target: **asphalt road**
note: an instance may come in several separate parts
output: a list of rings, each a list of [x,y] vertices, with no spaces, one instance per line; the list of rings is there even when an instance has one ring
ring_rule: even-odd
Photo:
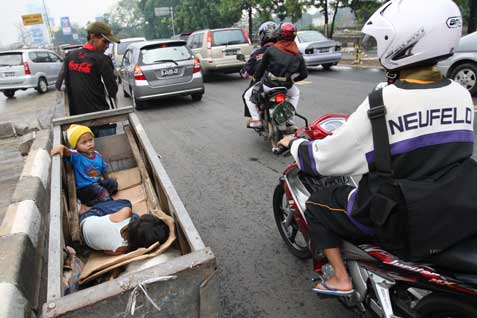
[[[146,110],[137,112],[156,150],[161,154],[163,163],[205,243],[212,248],[217,257],[220,276],[221,318],[296,317],[353,317],[335,299],[320,300],[311,291],[313,284],[310,280],[313,276],[311,261],[301,261],[289,253],[280,237],[273,218],[272,205],[272,195],[281,172],[292,159],[273,156],[269,144],[251,130],[245,128],[241,95],[248,83],[234,74],[218,76],[206,84],[206,92],[201,102],[192,102],[189,96],[151,102]],[[357,71],[338,68],[329,72],[318,70],[312,71],[309,78],[299,86],[301,91],[299,111],[311,120],[324,113],[349,113],[365,98],[367,94],[383,77],[383,73],[371,70]],[[132,100],[120,98],[120,105],[130,104]]]
[[[137,112],[157,152],[162,155],[162,161],[187,208],[206,245],[211,247],[217,257],[220,276],[221,318],[303,317],[344,318],[353,317],[334,299],[319,300],[311,291],[313,284],[310,280],[313,276],[311,262],[298,260],[288,252],[280,237],[273,218],[272,207],[272,195],[281,172],[292,159],[271,155],[270,145],[252,131],[245,128],[241,95],[248,83],[234,74],[217,76],[206,84],[206,94],[201,102],[192,102],[189,96],[151,102],[146,110]],[[298,112],[312,120],[325,113],[350,113],[366,96],[371,89],[384,78],[382,72],[373,70],[353,70],[340,67],[328,72],[318,69],[310,72],[309,78],[300,85],[301,94]],[[0,95],[0,121],[20,120],[27,121],[39,118],[56,99],[56,94],[53,90],[41,96],[33,90],[17,93],[15,99],[9,100]],[[120,95],[119,105],[131,105],[131,100]],[[302,124],[302,120],[296,119],[298,125]]]

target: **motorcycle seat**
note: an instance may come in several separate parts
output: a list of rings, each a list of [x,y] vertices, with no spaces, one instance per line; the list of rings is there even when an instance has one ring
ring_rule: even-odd
[[[285,87],[274,87],[265,93],[265,96],[269,97],[279,92],[283,92],[285,95],[287,92],[287,88]]]
[[[429,259],[431,263],[440,267],[464,274],[477,274],[477,237],[473,237],[465,240],[438,254],[434,255]]]

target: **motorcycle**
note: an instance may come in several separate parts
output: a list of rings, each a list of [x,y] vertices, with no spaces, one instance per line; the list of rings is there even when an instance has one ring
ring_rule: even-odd
[[[473,318],[477,317],[477,240],[475,236],[421,263],[407,261],[396,256],[373,244],[356,245],[345,241],[342,247],[343,258],[354,285],[354,294],[337,298],[340,302],[355,313],[356,317],[415,318]],[[294,161],[284,171],[274,192],[273,199],[274,218],[280,234],[290,252],[297,257],[303,259],[313,258],[313,271],[318,274],[318,279],[327,279],[334,275],[333,269],[321,252],[316,251],[310,238],[308,224],[304,214],[306,208],[305,204],[311,193],[338,184],[348,184],[357,186],[357,180],[353,177],[313,177],[302,173]],[[309,125],[307,119],[300,115],[295,115],[305,120],[305,127],[298,130],[294,135],[311,140],[323,139],[347,121],[345,115],[333,114],[322,116]],[[280,148],[282,153],[287,150]]]
[[[295,108],[287,99],[287,87],[273,87],[269,92],[264,92],[260,84],[255,86],[251,98],[257,106],[260,115],[260,119],[262,124],[260,128],[248,127],[260,135],[264,137],[265,141],[270,142],[272,146],[272,152],[278,154],[282,151],[278,145],[278,141],[288,134],[293,134],[297,129],[297,127],[289,121],[294,117]],[[245,61],[245,57],[241,54],[237,54],[237,60]],[[256,84],[253,80],[250,83],[250,87]],[[242,77],[242,71],[240,73]]]

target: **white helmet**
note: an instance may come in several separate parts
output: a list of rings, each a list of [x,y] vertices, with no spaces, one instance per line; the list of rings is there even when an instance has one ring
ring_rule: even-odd
[[[396,70],[413,65],[428,63],[433,63],[452,55],[460,39],[462,30],[462,19],[460,10],[452,0],[392,0],[381,7],[372,15],[363,27],[362,32],[368,37],[372,37],[376,40],[378,57],[382,65],[389,70]]]

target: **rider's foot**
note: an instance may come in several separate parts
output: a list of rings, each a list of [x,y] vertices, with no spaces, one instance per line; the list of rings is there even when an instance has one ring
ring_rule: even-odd
[[[343,292],[352,290],[353,288],[352,281],[348,278],[339,280],[337,279],[336,275],[326,280],[326,286],[324,286],[321,282],[316,285],[315,288],[321,290],[329,290],[331,289],[339,291],[343,291]]]
[[[262,122],[259,120],[252,120],[248,123],[248,127],[253,128],[261,128],[262,126]]]

